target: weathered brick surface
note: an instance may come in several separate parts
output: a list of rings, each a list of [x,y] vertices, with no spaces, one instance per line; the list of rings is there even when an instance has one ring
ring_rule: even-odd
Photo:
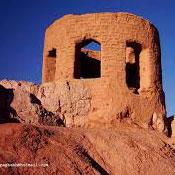
[[[143,124],[150,124],[152,119],[153,113],[157,113],[163,121],[165,114],[164,95],[162,85],[160,48],[158,31],[150,22],[132,14],[124,13],[95,13],[97,14],[73,15],[67,15],[60,19],[55,21],[51,26],[47,28],[45,36],[45,41],[43,57],[43,70],[42,79],[43,83],[48,82],[65,80],[70,82],[83,83],[85,87],[89,88],[92,97],[91,102],[91,109],[87,117],[88,117],[87,126],[94,126],[98,124],[108,125],[109,124],[115,124],[118,118],[127,117],[133,122]],[[81,43],[85,43],[86,41],[91,39],[101,44],[101,54],[94,53],[97,57],[101,56],[101,77],[92,79],[81,79],[75,80],[74,75],[74,67],[76,56],[76,46]],[[134,63],[136,59],[131,46],[134,42],[135,47],[140,46],[138,68],[139,74],[138,78],[139,84],[139,88],[129,88],[126,79],[126,65],[128,62]],[[57,50],[56,58],[48,58],[48,52],[53,49]],[[139,48],[133,48],[137,50]]]

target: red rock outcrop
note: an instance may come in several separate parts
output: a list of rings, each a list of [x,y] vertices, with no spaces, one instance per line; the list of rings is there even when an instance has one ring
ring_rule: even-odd
[[[161,113],[154,113],[152,118],[149,123],[145,122],[139,123],[135,122],[132,118],[130,108],[126,108],[115,116],[111,116],[105,124],[103,120],[101,123],[97,117],[96,123],[91,124],[89,117],[89,113],[92,109],[92,101],[93,95],[90,90],[85,86],[83,82],[77,84],[76,82],[72,81],[63,81],[48,83],[37,85],[30,83],[26,82],[22,82],[8,81],[4,80],[0,82],[1,87],[7,91],[7,98],[5,103],[7,108],[2,111],[7,111],[8,114],[6,116],[0,113],[0,119],[8,118],[17,120],[18,122],[25,123],[37,124],[54,125],[63,125],[67,127],[78,127],[95,128],[102,127],[104,128],[117,127],[120,123],[128,125],[134,124],[144,128],[152,127],[160,132],[166,132],[166,127],[164,122],[161,117]],[[4,98],[2,93],[1,97]],[[105,112],[103,115],[106,116]]]
[[[0,123],[20,122],[21,123],[30,124],[51,125],[59,126],[64,124],[61,118],[60,119],[61,113],[57,114],[55,114],[45,109],[42,105],[41,101],[35,96],[35,92],[39,91],[38,90],[38,86],[31,83],[23,82],[6,81],[2,81],[0,84],[0,99],[1,103],[0,108]]]
[[[151,174],[170,175],[175,173],[175,163],[174,146],[171,139],[157,132],[164,130],[164,124],[155,113],[149,126],[139,125],[128,118],[128,108],[116,117],[115,123],[101,127],[97,127],[93,129],[87,129],[81,127],[85,125],[86,116],[91,104],[91,94],[88,89],[84,88],[82,84],[76,86],[71,82],[65,82],[49,83],[42,85],[34,85],[33,83],[9,81],[4,80],[0,82],[0,119],[1,123],[0,128],[0,162],[6,164],[20,164],[38,164],[38,166],[42,164],[48,164],[48,167],[11,167],[11,168],[0,167],[0,174],[6,175],[13,174],[15,175],[20,174],[35,174],[39,172],[42,174],[63,174],[67,175],[82,174],[112,174],[120,175]],[[77,128],[79,126],[82,128]]]

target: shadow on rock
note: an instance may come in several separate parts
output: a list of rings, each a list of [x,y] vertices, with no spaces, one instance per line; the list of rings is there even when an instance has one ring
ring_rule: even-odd
[[[166,121],[167,122],[168,136],[168,137],[172,137],[173,132],[172,129],[173,129],[172,126],[174,122],[175,119],[174,116],[170,116],[172,117],[168,117]]]
[[[0,85],[0,124],[5,123],[19,123],[18,116],[15,110],[16,109],[14,109],[10,106],[12,102],[14,97],[13,90],[14,89],[6,89],[4,86]]]
[[[39,124],[53,126],[60,126],[65,127],[65,124],[62,118],[61,119],[61,114],[55,115],[57,114],[52,113],[52,112],[47,110],[43,107],[41,102],[34,94],[30,94],[30,101],[33,105],[37,105],[38,106],[36,114],[37,112],[38,116],[38,120]]]
[[[31,103],[41,105],[41,102],[34,94],[30,94]]]

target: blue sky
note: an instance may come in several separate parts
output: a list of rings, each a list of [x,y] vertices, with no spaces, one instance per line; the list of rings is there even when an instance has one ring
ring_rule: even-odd
[[[164,89],[166,96],[167,111],[169,116],[175,113],[175,92],[174,88],[175,76],[175,21],[175,0],[169,0],[168,1],[162,0],[102,0],[0,0],[0,79],[5,79],[3,78],[18,80],[24,80],[37,83],[41,82],[42,53],[43,49],[44,31],[47,26],[54,20],[66,14],[76,14],[96,12],[116,12],[123,11],[130,12],[143,17],[149,20],[158,28],[160,36],[162,52],[162,61],[163,77]]]

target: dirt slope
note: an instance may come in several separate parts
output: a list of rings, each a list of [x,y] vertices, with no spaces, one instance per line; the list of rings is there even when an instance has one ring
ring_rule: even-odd
[[[90,175],[97,174],[134,175],[141,174],[158,175],[171,175],[175,174],[175,150],[167,143],[168,141],[166,137],[157,133],[153,130],[141,129],[137,127],[119,127],[116,129],[94,129],[72,128],[68,128],[52,126],[47,126],[39,127],[30,125],[16,124],[0,124],[0,163],[15,163],[48,164],[48,167],[22,167],[0,168],[0,174],[3,175],[37,175],[35,174],[44,175]]]

